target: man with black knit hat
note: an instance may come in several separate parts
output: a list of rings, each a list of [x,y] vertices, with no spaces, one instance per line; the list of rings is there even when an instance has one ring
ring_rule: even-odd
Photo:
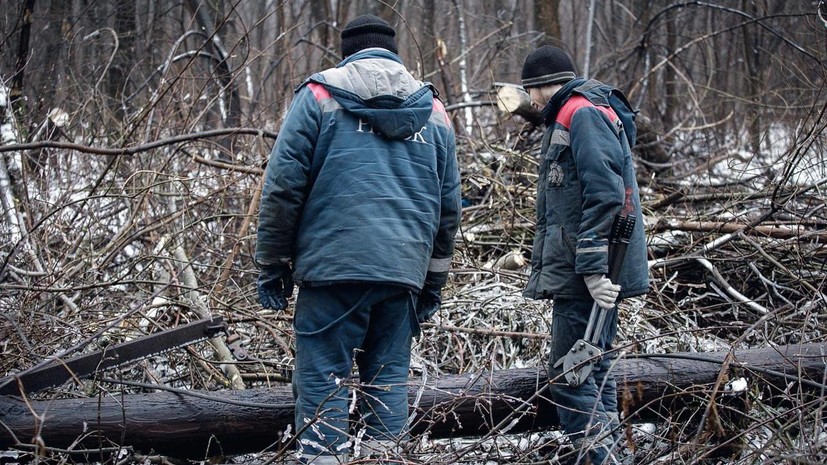
[[[259,214],[256,260],[261,269],[258,281],[259,299],[264,308],[284,310],[295,283],[299,288],[294,310],[295,368],[292,378],[299,459],[305,463],[324,464],[343,463],[353,454],[378,456],[385,464],[405,438],[408,415],[407,382],[412,337],[419,333],[419,325],[440,309],[441,291],[447,280],[460,214],[459,172],[455,152],[455,136],[448,116],[432,85],[418,81],[405,68],[397,52],[394,29],[382,19],[367,14],[348,23],[341,33],[341,50],[344,60],[335,67],[312,75],[299,86],[267,164]],[[359,422],[349,425],[349,397],[353,360],[358,368]]]
[[[532,255],[532,272],[523,295],[535,299],[553,299],[551,354],[549,360],[551,391],[562,426],[578,451],[577,463],[605,464],[620,438],[616,385],[611,372],[611,344],[617,332],[617,299],[644,294],[648,289],[648,270],[640,202],[631,152],[634,141],[634,127],[625,127],[611,103],[622,96],[618,90],[601,82],[576,77],[574,65],[569,55],[559,48],[546,45],[536,49],[526,58],[522,71],[522,83],[536,108],[541,109],[546,130],[541,147],[537,202],[536,230]],[[600,336],[597,345],[604,355],[600,360],[594,360],[589,374],[580,379],[566,375],[562,360],[584,336],[593,307],[608,311],[604,326],[594,330]],[[610,238],[614,219],[619,215],[636,218],[619,276],[614,283],[609,277]]]
[[[369,48],[383,48],[395,54],[398,54],[397,46],[395,40],[396,32],[387,22],[373,15],[363,15],[348,23],[341,33],[341,48],[342,56],[345,58],[359,51]]]

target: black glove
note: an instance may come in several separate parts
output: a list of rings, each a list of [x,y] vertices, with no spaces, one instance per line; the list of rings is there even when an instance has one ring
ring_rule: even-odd
[[[262,267],[257,282],[257,287],[259,300],[264,309],[284,310],[287,306],[287,298],[292,295],[294,287],[292,276],[292,271],[289,265],[285,263]]]
[[[416,315],[419,323],[423,323],[427,321],[439,310],[441,303],[441,291],[440,287],[426,284],[420,292],[416,304]]]
[[[416,313],[418,322],[422,323],[428,320],[439,310],[441,303],[441,289],[447,282],[448,276],[448,272],[435,272],[429,271],[426,275],[425,283],[419,294],[416,305]]]

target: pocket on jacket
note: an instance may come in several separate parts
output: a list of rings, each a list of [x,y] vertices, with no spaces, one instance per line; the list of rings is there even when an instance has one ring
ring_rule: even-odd
[[[563,227],[559,225],[553,225],[549,230],[548,242],[543,249],[543,254],[544,258],[543,263],[544,268],[548,267],[547,271],[556,274],[563,272],[568,272],[574,269],[575,261],[575,250]]]
[[[543,156],[543,171],[544,177],[543,181],[547,189],[552,190],[564,189],[574,185],[577,178],[577,171],[568,146],[551,146]]]

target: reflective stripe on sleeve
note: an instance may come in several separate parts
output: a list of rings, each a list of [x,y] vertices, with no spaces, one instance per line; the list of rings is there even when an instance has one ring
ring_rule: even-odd
[[[589,247],[577,248],[576,252],[577,254],[594,253],[604,253],[608,252],[608,246],[596,246],[594,247]]]
[[[445,272],[449,271],[451,262],[451,258],[450,257],[446,258],[438,259],[433,258],[430,260],[428,270],[430,272]]]

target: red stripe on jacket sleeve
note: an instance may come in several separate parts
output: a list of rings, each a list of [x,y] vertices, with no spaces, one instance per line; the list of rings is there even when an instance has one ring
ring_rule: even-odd
[[[435,98],[433,100],[433,110],[442,114],[446,123],[450,127],[451,125],[451,121],[443,104],[439,99]]]
[[[571,124],[571,120],[576,111],[582,108],[588,107],[592,107],[596,108],[607,116],[613,124],[618,118],[616,114],[612,108],[592,104],[586,97],[579,95],[574,95],[565,103],[558,113],[556,120],[556,122],[562,125],[567,129],[570,129]]]
[[[331,98],[330,92],[322,85],[314,82],[315,83],[309,83],[307,86],[312,92],[316,100],[320,101],[324,99]]]

